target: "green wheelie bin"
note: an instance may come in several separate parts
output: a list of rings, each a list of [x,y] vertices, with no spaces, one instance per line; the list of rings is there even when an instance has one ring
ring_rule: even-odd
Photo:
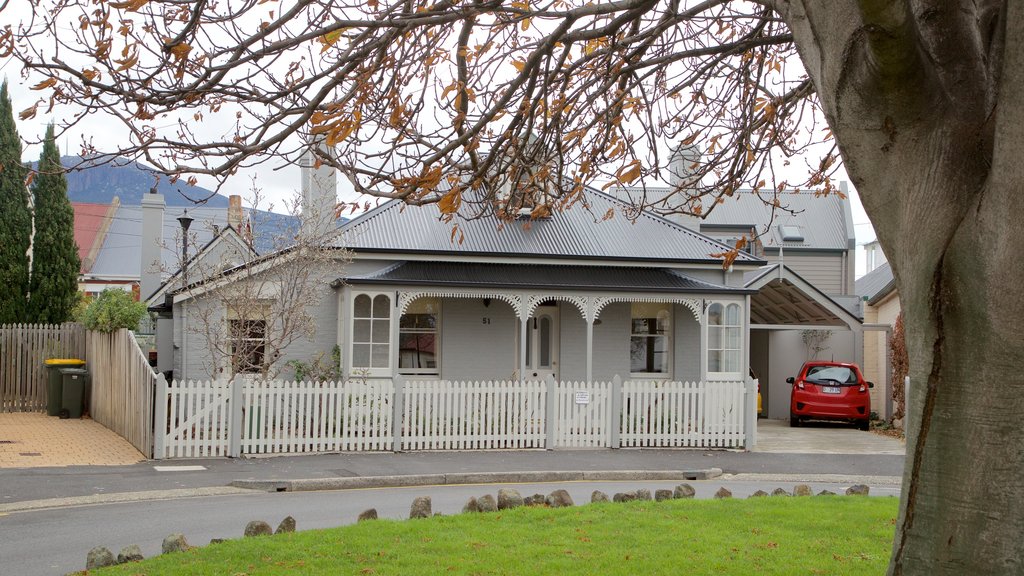
[[[60,369],[67,368],[76,368],[84,366],[86,362],[80,359],[55,358],[46,360],[45,359],[44,364],[47,368],[48,373],[47,390],[47,414],[51,416],[58,416],[62,408],[63,398],[63,376]]]

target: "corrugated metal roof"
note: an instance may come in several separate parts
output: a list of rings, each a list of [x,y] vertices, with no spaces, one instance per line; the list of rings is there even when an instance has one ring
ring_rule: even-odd
[[[100,277],[139,277],[141,269],[141,247],[142,207],[121,205],[117,210],[103,246],[98,255],[96,260],[89,274]],[[163,239],[165,247],[161,252],[162,265],[165,275],[178,268],[180,257],[180,226],[176,219],[182,215],[183,209],[178,206],[165,209],[163,223]],[[213,237],[213,225],[226,226],[226,208],[193,207],[188,209],[188,215],[194,219],[190,229],[190,235],[195,234],[195,240],[191,251],[206,245]]]
[[[886,262],[859,279],[855,280],[855,293],[859,296],[868,298],[869,302],[887,294],[895,288],[895,280],[889,263]]]
[[[751,291],[718,285],[694,279],[668,269],[654,268],[512,264],[437,262],[412,261],[400,263],[377,273],[346,278],[349,284],[381,284],[473,287],[538,288],[573,290],[611,290],[682,293],[746,293]]]
[[[502,222],[493,217],[458,219],[450,223],[442,222],[437,206],[413,207],[394,200],[353,220],[343,227],[337,243],[355,251],[372,251],[474,255],[532,256],[563,258],[675,261],[684,262],[720,262],[710,254],[724,252],[728,247],[710,238],[653,215],[644,213],[631,222],[623,214],[627,206],[610,196],[594,190],[588,190],[588,206],[579,204],[561,211],[556,211],[547,219]],[[735,262],[762,264],[760,260],[742,253]],[[460,232],[453,238],[452,230],[456,223]],[[615,216],[603,219],[612,208]]]
[[[784,247],[816,249],[843,250],[850,248],[849,243],[854,231],[847,229],[846,212],[850,198],[842,199],[836,194],[818,197],[809,191],[797,193],[785,191],[779,195],[780,209],[776,210],[773,221],[771,207],[764,202],[771,199],[770,194],[763,196],[764,200],[750,190],[739,190],[731,197],[725,197],[701,222],[701,229],[706,232],[715,227],[755,228],[758,234],[764,233],[767,225],[771,222],[770,228],[762,238],[763,245],[768,249],[777,248],[780,244]],[[781,225],[798,225],[804,237],[804,242],[782,242]],[[647,196],[653,198],[668,192],[668,188],[647,187]],[[622,192],[640,193],[640,188],[621,188]]]

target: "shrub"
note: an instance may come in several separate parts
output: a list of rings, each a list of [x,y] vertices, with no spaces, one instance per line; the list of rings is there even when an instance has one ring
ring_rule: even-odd
[[[106,289],[81,311],[76,320],[84,325],[86,329],[109,333],[122,328],[137,329],[141,319],[146,313],[146,307],[144,303],[135,301],[131,293],[120,289]]]

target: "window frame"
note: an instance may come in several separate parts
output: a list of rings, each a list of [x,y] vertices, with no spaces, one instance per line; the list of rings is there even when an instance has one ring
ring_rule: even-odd
[[[418,328],[406,329],[402,327],[402,317],[408,315],[408,307],[406,312],[398,316],[398,340],[395,344],[398,350],[397,371],[400,375],[428,376],[432,375],[440,377],[441,359],[442,350],[441,342],[442,303],[440,298],[432,297],[423,297],[410,304],[410,309],[420,300],[430,300],[436,305],[435,320],[433,329],[426,329]],[[435,368],[405,368],[401,367],[402,352],[401,345],[403,334],[434,334],[434,352]]]
[[[705,340],[704,357],[705,372],[708,379],[715,380],[740,378],[743,373],[744,336],[745,308],[744,304],[736,301],[715,300],[708,302],[704,314],[705,320],[703,334]],[[715,350],[722,353],[735,351],[737,364],[736,370],[723,370],[715,371],[711,370],[710,356]],[[725,347],[727,330],[737,330],[737,348]],[[738,324],[726,324],[727,313],[730,306],[736,306],[738,310]],[[722,307],[721,324],[712,324],[711,319],[712,308],[717,305]],[[713,330],[722,330],[719,340],[721,347],[711,348],[711,335]]]
[[[674,355],[674,305],[669,302],[630,302],[629,341],[629,360],[630,378],[639,378],[661,380],[672,380],[674,365],[673,359]],[[632,372],[632,343],[634,338],[658,338],[665,337],[665,372]],[[663,307],[667,313],[666,328],[662,334],[648,332],[644,333],[634,333],[634,320],[641,319],[652,319],[647,316],[634,316],[634,305]],[[658,317],[654,316],[656,322]]]
[[[263,374],[263,367],[270,368],[267,359],[267,351],[270,322],[270,317],[269,303],[248,307],[241,311],[237,305],[228,305],[226,310],[225,319],[229,352],[227,360],[231,375],[258,375]],[[247,359],[243,368],[236,354],[236,346],[244,342],[259,342],[245,354],[250,358],[257,353],[261,358],[261,362],[255,363]],[[235,322],[240,322],[253,325],[262,324],[262,337],[252,337],[252,326],[247,326],[245,336],[237,338],[234,326]]]
[[[351,293],[350,302],[348,308],[350,321],[347,328],[348,338],[348,373],[373,377],[386,377],[391,375],[394,365],[393,353],[394,349],[393,335],[396,310],[395,306],[396,302],[393,292],[377,291],[360,291]],[[382,296],[387,299],[387,342],[373,342],[374,322],[379,322],[385,320],[383,316],[378,318],[374,314],[374,304],[377,298]],[[355,366],[356,357],[355,350],[357,345],[369,345],[369,366]],[[387,345],[386,366],[373,366],[373,346]],[[361,296],[367,296],[370,300],[370,317],[356,316],[356,301]],[[370,324],[368,341],[356,341],[356,323],[361,320],[368,320]]]

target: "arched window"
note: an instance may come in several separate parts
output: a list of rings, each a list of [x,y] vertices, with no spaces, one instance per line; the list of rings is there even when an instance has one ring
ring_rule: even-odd
[[[385,371],[390,368],[390,322],[391,300],[388,294],[361,294],[356,295],[353,300],[352,348],[351,365],[352,370],[370,370]]]
[[[740,373],[742,369],[742,315],[740,305],[735,303],[726,304],[714,303],[707,308],[707,373]]]

